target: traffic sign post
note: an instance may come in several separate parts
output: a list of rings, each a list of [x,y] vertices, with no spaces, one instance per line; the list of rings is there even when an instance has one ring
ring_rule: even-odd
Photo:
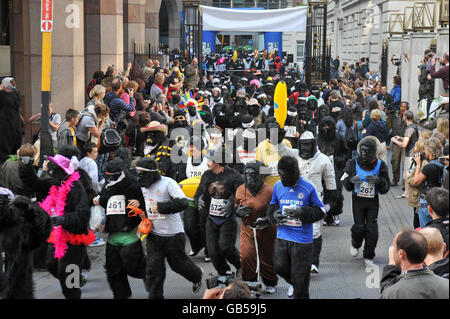
[[[42,35],[42,65],[41,88],[41,103],[40,136],[40,165],[42,165],[44,156],[47,155],[53,155],[53,144],[51,135],[49,131],[49,109],[51,85],[51,48],[53,24],[53,16],[54,0],[41,0],[41,19],[40,23]]]

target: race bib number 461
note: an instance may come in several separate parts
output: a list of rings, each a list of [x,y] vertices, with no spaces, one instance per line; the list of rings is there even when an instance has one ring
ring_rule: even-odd
[[[370,198],[374,198],[375,196],[375,186],[366,182],[364,182],[359,185],[355,185],[355,190],[357,194],[358,197]]]
[[[123,215],[126,213],[125,208],[126,210],[125,203],[125,196],[123,195],[118,195],[114,196],[111,196],[107,203],[106,214],[109,215]]]

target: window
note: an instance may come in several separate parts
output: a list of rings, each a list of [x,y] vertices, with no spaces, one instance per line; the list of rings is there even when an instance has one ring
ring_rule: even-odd
[[[213,6],[215,7],[230,8],[231,6],[231,0],[213,0]]]
[[[279,9],[280,7],[280,1],[276,0],[258,0],[257,3],[257,7],[261,7],[267,9]]]
[[[304,59],[305,43],[305,41],[297,41],[297,63],[303,63]]]
[[[236,8],[250,8],[255,7],[255,3],[254,0],[233,0],[233,7]]]

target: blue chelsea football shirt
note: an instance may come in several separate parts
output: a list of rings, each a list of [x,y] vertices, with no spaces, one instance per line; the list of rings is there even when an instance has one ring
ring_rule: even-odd
[[[296,185],[289,187],[284,187],[280,181],[277,182],[274,187],[272,199],[270,204],[278,204],[282,212],[284,207],[293,206],[316,206],[324,209],[324,206],[317,194],[314,186],[302,178],[300,178]],[[278,225],[277,238],[300,243],[312,243],[313,239],[313,224],[306,224],[304,223],[300,226]]]

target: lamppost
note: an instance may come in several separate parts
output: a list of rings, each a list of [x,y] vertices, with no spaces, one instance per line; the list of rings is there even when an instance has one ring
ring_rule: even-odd
[[[194,57],[197,57],[199,61],[198,66],[201,72],[202,38],[202,16],[200,8],[200,0],[182,0],[183,6],[182,33],[182,47],[185,55],[187,51],[188,62],[191,62]]]

